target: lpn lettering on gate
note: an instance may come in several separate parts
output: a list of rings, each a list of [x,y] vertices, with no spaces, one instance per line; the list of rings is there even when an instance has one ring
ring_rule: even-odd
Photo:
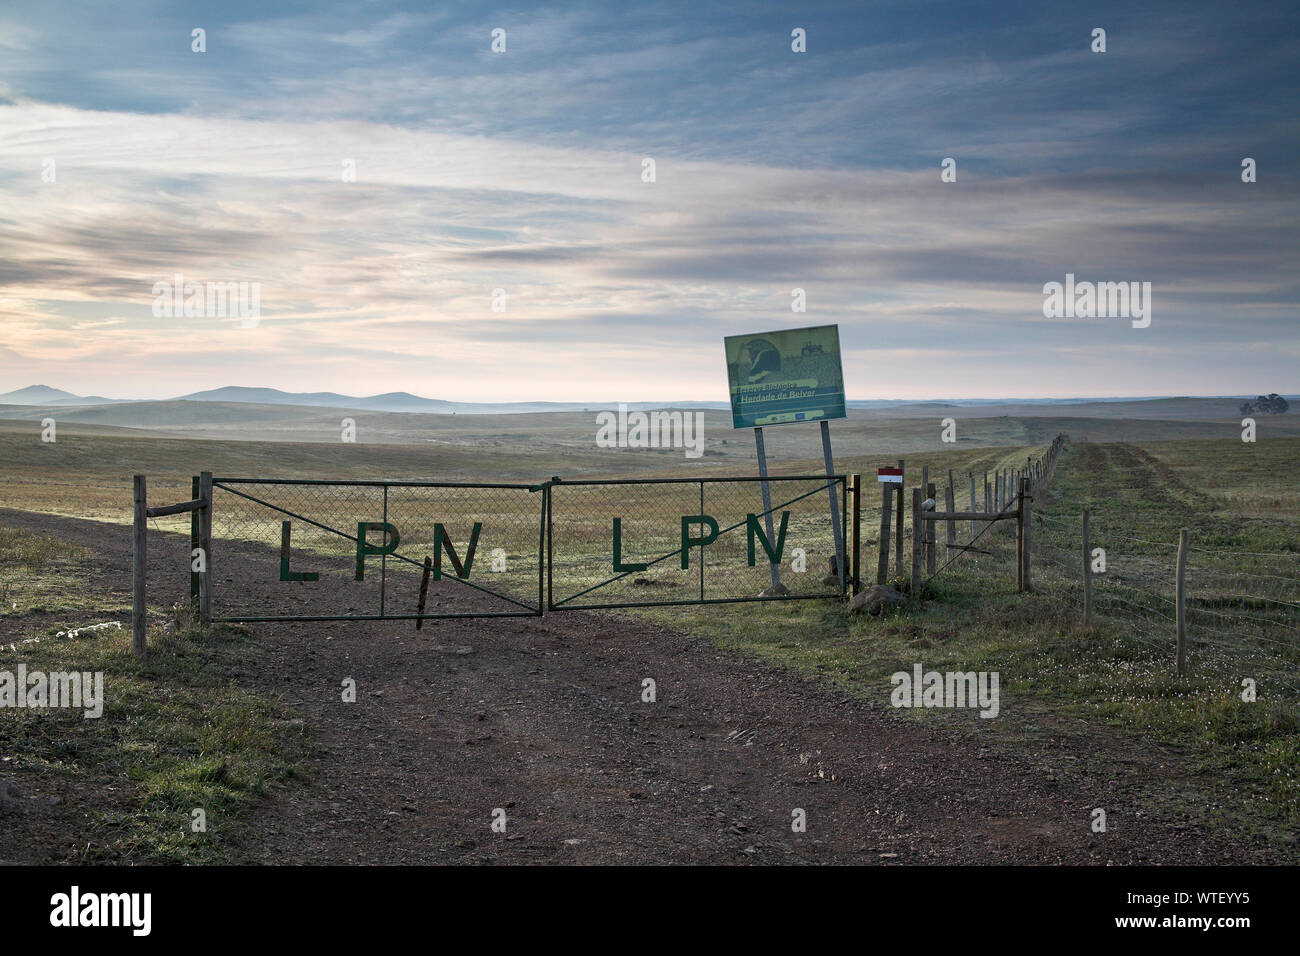
[[[355,580],[364,581],[366,558],[395,554],[402,538],[395,524],[381,521],[362,521],[357,523],[355,562]],[[442,561],[445,554],[458,578],[466,579],[470,576],[483,524],[476,521],[472,527],[470,539],[462,561],[442,523],[435,523],[433,537],[436,544],[432,558],[432,579],[439,580],[442,576]],[[769,562],[775,564],[781,563],[785,545],[790,513],[782,510],[775,546],[764,531],[759,515],[750,512],[746,517],[747,565],[757,566],[757,545],[761,547]],[[680,567],[688,570],[690,549],[710,546],[721,534],[734,529],[720,529],[716,517],[705,514],[680,516]],[[290,569],[291,522],[285,519],[282,523],[280,569],[280,581],[319,581],[319,572]],[[612,522],[612,569],[618,573],[645,571],[649,563],[623,562],[623,542],[622,519],[616,516]],[[382,532],[382,544],[369,543],[370,532]]]
[[[357,522],[355,565],[355,581],[364,581],[366,557],[391,555],[396,552],[401,540],[397,527],[392,523],[380,521]],[[482,522],[474,522],[463,562],[454,547],[442,523],[434,523],[434,539],[440,546],[434,549],[431,578],[438,581],[442,576],[442,560],[445,553],[459,579],[468,579],[472,568],[482,527]],[[282,523],[280,581],[319,581],[319,572],[290,570],[291,522],[285,519]],[[367,538],[371,531],[383,532],[383,544],[371,544]]]
[[[705,547],[715,542],[721,533],[716,518],[707,514],[681,515],[680,524],[681,531],[680,564],[682,570],[688,569],[690,549],[696,547]],[[747,562],[750,567],[756,566],[756,539],[771,563],[780,564],[783,554],[790,512],[783,510],[775,548],[764,532],[757,514],[747,514],[746,523],[748,541]],[[613,570],[617,572],[637,572],[647,570],[649,565],[645,563],[627,563],[622,560],[623,543],[621,517],[613,519]],[[692,526],[700,525],[708,530],[698,536],[692,533]]]

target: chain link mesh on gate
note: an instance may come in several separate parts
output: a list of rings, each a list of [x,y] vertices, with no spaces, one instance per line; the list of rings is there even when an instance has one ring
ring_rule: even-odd
[[[552,486],[548,573],[548,610],[684,603],[692,604],[755,600],[771,586],[770,560],[762,542],[765,536],[774,552],[779,548],[780,582],[788,591],[784,598],[830,597],[841,593],[840,578],[831,576],[831,560],[836,552],[827,488],[832,487],[841,507],[843,541],[847,541],[847,481],[845,477],[769,477],[773,527],[768,535],[760,480],[745,478],[583,481],[564,481]],[[717,537],[710,544],[687,547],[687,568],[682,568],[683,540],[682,516],[707,515],[717,523]],[[686,532],[696,540],[711,535],[712,526],[693,521]],[[763,537],[750,533],[749,515],[755,515]],[[615,550],[615,518],[618,522],[618,554]],[[780,539],[784,515],[785,539]],[[751,537],[754,563],[750,565]]]
[[[367,482],[214,478],[211,569],[214,621],[369,619],[407,619],[422,617],[534,615],[541,611],[542,492],[530,485],[397,482]],[[424,615],[416,614],[426,557],[439,561],[441,578],[430,582]],[[366,546],[358,556],[358,522],[375,523],[363,532]],[[436,549],[435,533],[440,524],[446,540]]]

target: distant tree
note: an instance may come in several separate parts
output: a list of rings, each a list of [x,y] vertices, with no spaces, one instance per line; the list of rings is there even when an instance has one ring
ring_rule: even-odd
[[[1289,404],[1285,398],[1276,393],[1270,393],[1268,396],[1261,395],[1253,402],[1247,402],[1240,405],[1241,414],[1245,415],[1258,414],[1285,414],[1289,408]]]

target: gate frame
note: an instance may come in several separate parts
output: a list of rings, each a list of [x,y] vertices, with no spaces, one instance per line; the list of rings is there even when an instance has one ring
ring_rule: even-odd
[[[385,492],[385,521],[388,488],[395,487],[492,489],[543,492],[541,513],[539,519],[538,552],[539,557],[537,603],[535,607],[453,575],[445,578],[523,608],[518,611],[431,613],[421,611],[411,614],[278,616],[250,615],[212,617],[210,586],[205,599],[202,586],[205,575],[199,575],[200,623],[253,623],[415,620],[418,625],[425,620],[504,617],[539,617],[544,613],[543,593],[544,568],[541,564],[549,484],[363,479],[354,480],[253,478],[247,477],[213,477],[206,471],[199,482],[207,482],[209,489],[217,488],[355,542],[356,537],[227,486],[232,484],[295,485],[315,486],[382,487]],[[207,525],[205,556],[207,571],[211,572],[211,506],[205,520]],[[395,554],[395,558],[423,570],[423,563]],[[207,501],[213,501],[210,489]],[[384,586],[381,578],[381,601]]]
[[[192,499],[177,504],[148,508],[145,473],[133,475],[133,576],[132,647],[138,658],[145,656],[147,629],[147,519],[190,512],[191,569],[189,575],[191,606],[201,627],[219,623],[252,623],[405,620],[423,621],[440,619],[543,616],[549,612],[666,606],[679,606],[838,598],[860,587],[858,550],[860,514],[857,498],[858,475],[724,476],[669,478],[632,478],[563,480],[557,476],[538,484],[367,479],[318,479],[215,477],[207,470],[191,478]],[[390,487],[505,489],[541,493],[538,541],[538,575],[536,608],[453,575],[450,580],[524,608],[519,611],[417,614],[212,617],[212,532],[215,488],[220,489],[355,542],[356,537],[231,488],[227,484]],[[553,513],[552,488],[557,485],[698,484],[724,484],[810,480],[818,485],[811,491],[764,511],[763,516],[817,493],[837,483],[840,487],[840,519],[835,529],[841,542],[848,542],[852,514],[853,553],[837,563],[841,585],[838,593],[776,595],[655,602],[626,602],[577,605],[553,602]],[[203,571],[193,570],[195,550],[202,553]],[[573,597],[578,597],[632,573],[626,572]],[[423,569],[419,562],[400,556],[397,558]],[[656,560],[663,560],[681,553],[679,549]],[[736,530],[737,524],[719,533]]]
[[[553,523],[550,519],[550,494],[552,486],[587,486],[653,484],[699,484],[702,498],[705,483],[724,484],[760,482],[766,484],[787,481],[818,482],[816,489],[767,509],[757,517],[769,516],[785,506],[812,496],[836,484],[840,486],[839,540],[846,543],[848,536],[850,486],[856,475],[838,474],[831,475],[685,477],[681,478],[651,478],[577,479],[570,481],[555,477],[547,484],[546,560],[547,576],[546,610],[550,612],[723,604],[836,598],[842,599],[853,584],[852,576],[845,567],[839,569],[840,588],[838,592],[815,594],[792,594],[728,598],[701,598],[693,600],[620,602],[576,605],[568,602],[637,572],[624,572],[556,604],[553,591]],[[660,556],[651,564],[658,563],[681,553],[679,549]],[[742,526],[738,524],[719,531],[719,536]],[[701,565],[701,588],[703,588],[703,565]]]
[[[922,554],[932,555],[934,526],[939,522],[966,521],[984,523],[985,528],[973,537],[970,544],[946,543],[946,549],[961,553],[978,550],[973,547],[974,541],[998,521],[1011,520],[1016,522],[1016,577],[1018,593],[1032,590],[1030,586],[1031,553],[1030,542],[1030,527],[1032,516],[1033,487],[1030,478],[1021,476],[1017,493],[1000,512],[983,512],[952,510],[936,511],[937,502],[932,496],[922,500],[922,489],[914,486],[912,503],[913,531],[912,567],[910,581],[912,594],[920,594],[924,586],[941,572],[942,568],[923,577],[921,568]],[[955,559],[949,558],[944,569]]]

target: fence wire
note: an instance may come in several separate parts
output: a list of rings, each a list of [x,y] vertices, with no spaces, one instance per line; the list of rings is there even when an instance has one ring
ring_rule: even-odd
[[[839,508],[842,540],[847,541],[846,477],[769,477],[770,511],[764,507],[760,480],[694,479],[648,481],[564,482],[551,488],[548,606],[557,609],[616,607],[838,596],[842,591],[827,492],[835,494]],[[773,590],[771,568],[775,558],[780,585]],[[690,520],[704,514],[710,521]],[[710,538],[708,545],[692,543]]]
[[[1287,575],[1294,553],[1227,551],[1189,546],[1184,575],[1184,608],[1187,643],[1199,659],[1228,671],[1254,667],[1268,674],[1271,684],[1300,692],[1300,601],[1297,597],[1300,575]],[[1093,517],[1088,548],[1104,548],[1106,571],[1092,574],[1094,609],[1099,616],[1131,625],[1133,639],[1147,645],[1155,640],[1169,655],[1174,651],[1176,620],[1177,543],[1156,541],[1112,528]],[[1052,567],[1060,578],[1070,583],[1067,593],[1072,601],[1082,601],[1081,516],[1039,514],[1044,537],[1035,544],[1035,559]],[[1140,544],[1148,553],[1128,548],[1128,543]]]
[[[470,485],[381,482],[305,482],[216,478],[213,488],[213,620],[407,619],[416,616],[426,557],[439,564],[439,576],[423,617],[538,614],[542,495],[527,485]]]
[[[760,480],[737,478],[548,482],[541,485],[217,478],[213,482],[213,621],[396,619],[537,614],[544,610],[838,596],[850,569],[839,569],[828,494],[835,494],[842,546],[848,550],[847,477],[769,477],[771,512],[764,506]],[[772,589],[771,563],[777,564],[780,586]],[[420,593],[427,588],[426,605],[420,611]],[[433,564],[426,587],[426,561]]]

